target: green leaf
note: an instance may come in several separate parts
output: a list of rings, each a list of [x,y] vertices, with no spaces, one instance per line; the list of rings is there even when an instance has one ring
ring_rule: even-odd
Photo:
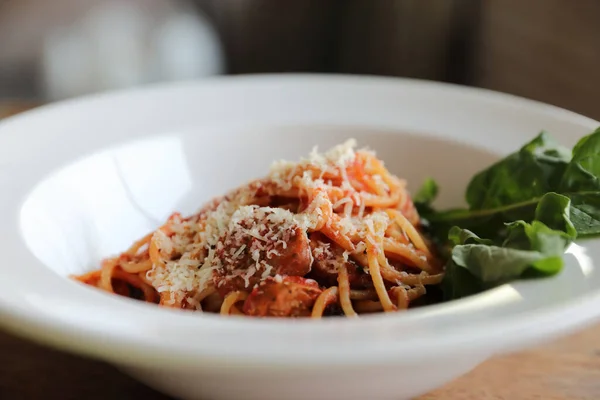
[[[544,131],[533,140],[514,153],[476,175],[469,184],[466,193],[466,198],[471,210],[481,210],[499,208],[518,203],[526,202],[532,199],[540,197],[557,186],[570,159],[570,151],[554,143]]]
[[[510,155],[476,175],[469,184],[466,193],[466,198],[470,209],[456,209],[438,213],[428,208],[424,214],[430,226],[431,233],[437,237],[443,237],[450,228],[455,225],[471,230],[481,236],[493,237],[503,231],[505,223],[517,220],[533,221],[539,201],[546,193],[551,192],[558,186],[571,158],[569,150],[553,142],[546,133],[542,132],[518,151]]]
[[[426,217],[430,225],[430,231],[437,237],[443,236],[449,231],[451,226],[457,226],[468,229],[481,236],[496,237],[504,233],[506,224],[518,220],[530,221],[537,219],[557,229],[568,231],[570,235],[576,236],[576,229],[569,220],[570,212],[570,202],[569,197],[551,192],[529,201],[499,208],[483,210],[452,210],[439,213],[429,213]]]
[[[438,192],[438,185],[435,180],[431,178],[427,178],[424,182],[419,190],[412,200],[416,203],[429,204],[436,198]]]
[[[551,192],[546,194],[542,197],[535,210],[535,219],[542,222],[550,227],[564,232],[574,239],[577,235],[577,231],[573,225],[570,218],[571,208],[571,199],[558,193]]]
[[[600,191],[600,128],[591,134],[581,139],[576,145],[573,150],[573,156],[571,161],[563,174],[560,186],[560,191],[565,192]]]
[[[520,220],[505,224],[505,228],[492,239],[484,239],[468,229],[453,227],[448,231],[448,240],[454,246],[451,252],[451,257],[446,266],[446,274],[442,283],[442,288],[447,299],[459,298],[491,288],[516,279],[550,275],[559,272],[563,265],[562,256],[566,248],[575,237],[576,232],[569,218],[571,203],[569,198],[555,193],[547,193],[539,201],[534,213],[536,219],[530,223]]]
[[[517,221],[507,226],[507,236],[501,245],[494,245],[492,240],[480,238],[472,232],[455,227],[450,231],[449,235],[454,243],[459,243],[452,249],[451,258],[446,266],[446,274],[442,283],[445,298],[454,299],[477,293],[484,290],[521,278],[528,278],[552,275],[558,273],[563,265],[562,255],[572,239],[567,233],[559,230],[554,230],[539,221],[535,221],[531,224],[521,221]]]
[[[444,297],[448,300],[455,299],[474,294],[521,278],[547,276],[559,272],[563,265],[562,256],[547,256],[535,251],[521,250],[496,246],[478,245],[461,245],[455,247],[452,252],[452,258],[446,267],[446,274],[442,283],[442,288],[444,292]]]
[[[479,244],[493,245],[493,241],[486,239],[482,239],[474,233],[467,229],[463,229],[455,226],[450,229],[448,234],[448,238],[453,245],[460,245],[472,243]]]
[[[522,221],[517,221],[508,225],[508,235],[501,246],[517,249],[538,251],[546,255],[562,255],[566,247],[573,238],[568,234],[559,230],[553,230],[541,222],[536,220],[529,224]]]
[[[426,229],[429,225],[427,217],[430,215],[435,214],[435,212],[431,205],[431,204],[436,197],[438,192],[438,186],[435,180],[427,178],[423,183],[421,187],[413,198],[414,203],[417,210],[422,220],[422,224]],[[442,236],[442,240],[444,240],[446,236]]]
[[[454,247],[452,254],[452,259],[456,265],[466,268],[470,273],[481,281],[486,286],[493,286],[519,278],[527,268],[533,267],[534,263],[546,258],[543,254],[535,251],[522,250],[496,246],[478,245],[463,245]]]
[[[592,237],[600,235],[600,191],[596,192],[585,192],[570,195],[571,202],[570,213],[570,219],[577,232],[578,238]]]
[[[457,299],[478,293],[487,289],[485,288],[482,281],[469,272],[469,270],[461,266],[456,265],[451,257],[446,265],[444,278],[441,283],[440,286],[445,300],[450,300]]]
[[[572,222],[570,217],[571,209],[571,201],[569,197],[552,192],[551,192],[544,195],[540,200],[536,208],[534,217],[534,219],[543,223],[552,229],[561,231],[566,233],[569,238],[574,239],[577,235],[577,231]]]
[[[430,225],[429,229],[432,234],[437,237],[445,236],[451,226],[459,226],[463,228],[468,229],[481,236],[490,237],[494,237],[500,235],[505,229],[505,224],[510,221],[521,220],[531,221],[534,217],[535,212],[539,199],[499,208],[473,211],[469,210],[451,210],[443,212],[429,212],[426,217]]]
[[[543,132],[519,150],[476,175],[469,184],[465,195],[469,208],[437,212],[428,205],[423,210],[427,232],[444,245],[443,250],[452,253],[446,265],[446,274],[441,286],[447,299],[456,298],[475,293],[514,280],[555,274],[562,268],[564,251],[573,239],[600,236],[600,128],[579,141],[572,152],[556,144]]]
[[[471,182],[467,191],[467,198],[471,204],[471,208],[439,212],[429,209],[425,214],[430,234],[438,238],[443,238],[446,232],[455,225],[468,229],[481,236],[492,238],[503,233],[505,224],[516,220],[533,221],[540,202],[547,194],[552,193],[556,196],[563,196],[559,202],[565,202],[567,197],[572,201],[568,215],[571,220],[571,224],[562,228],[576,231],[579,237],[600,236],[600,128],[584,138],[574,147],[572,160],[568,161],[568,151],[556,145],[543,133],[525,146],[518,152],[511,155],[478,174]],[[547,211],[544,218],[551,218],[552,211]],[[554,227],[554,223],[543,221]],[[559,224],[562,217],[557,216]]]

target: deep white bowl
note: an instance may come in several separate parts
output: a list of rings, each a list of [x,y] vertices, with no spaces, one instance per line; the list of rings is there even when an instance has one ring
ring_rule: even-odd
[[[582,242],[570,248],[565,269],[558,277],[506,285],[471,298],[390,315],[379,314],[358,319],[290,320],[239,318],[169,310],[100,292],[67,279],[67,275],[95,268],[103,257],[123,251],[133,240],[159,225],[174,209],[189,214],[208,199],[250,179],[264,175],[273,159],[297,159],[317,144],[324,148],[351,137],[375,149],[392,172],[407,179],[414,190],[426,176],[434,176],[442,186],[440,205],[461,205],[465,187],[473,172],[517,148],[544,128],[568,146],[597,126],[597,122],[554,107],[487,91],[420,81],[363,77],[289,75],[230,77],[95,96],[44,107],[0,123],[0,322],[5,328],[48,345],[106,360],[156,389],[184,399],[404,399],[424,393],[464,373],[492,355],[520,349],[581,327],[600,315],[600,275],[595,261],[600,255],[599,241]]]

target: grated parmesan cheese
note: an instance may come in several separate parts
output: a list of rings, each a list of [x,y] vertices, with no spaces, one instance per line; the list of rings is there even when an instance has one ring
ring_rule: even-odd
[[[310,167],[319,171],[319,178],[315,179],[309,171],[306,170],[302,178],[307,185],[323,185],[323,176],[328,173],[333,175],[340,176],[347,182],[346,169],[349,164],[355,160],[356,154],[354,150],[356,143],[356,139],[350,139],[345,142],[332,148],[324,153],[319,153],[317,147],[313,148],[308,158],[301,159],[298,163],[294,163],[286,161],[279,161],[275,162],[271,165],[269,179],[283,189],[288,191],[292,186],[292,179],[298,169]]]
[[[359,239],[354,251],[345,251],[334,260],[329,244],[323,243],[309,252],[310,261],[319,260],[326,263],[335,272],[339,261],[348,262],[353,254],[362,254],[366,249],[365,241],[371,236],[383,235],[389,223],[389,218],[385,212],[373,212],[365,206],[365,200],[376,198],[374,194],[356,190],[349,180],[347,169],[356,159],[356,141],[351,139],[322,153],[315,147],[308,157],[297,162],[281,161],[274,162],[266,179],[254,181],[208,203],[193,218],[183,219],[177,214],[171,217],[165,230],[158,229],[153,236],[162,258],[146,275],[158,292],[171,292],[177,295],[200,292],[215,285],[220,286],[225,284],[223,280],[215,281],[215,273],[223,274],[228,279],[240,278],[248,289],[258,279],[263,280],[271,276],[281,280],[281,276],[275,273],[276,259],[284,254],[292,237],[296,231],[305,233],[320,225],[324,213],[335,211],[339,217],[335,226],[339,233]],[[290,191],[292,197],[304,191],[314,196],[302,212],[294,213],[282,208],[262,207],[256,205],[257,199],[269,194],[275,186],[277,193]],[[389,192],[389,187],[380,175],[373,175],[373,182],[381,189]],[[328,193],[333,193],[337,200],[332,205]],[[190,305],[200,308],[199,304],[188,301]],[[374,168],[368,162],[365,169]],[[140,252],[149,250],[140,248]]]
[[[274,267],[267,261],[281,255],[291,237],[295,235],[295,231],[300,228],[293,213],[284,209],[252,205],[239,207],[230,216],[227,227],[217,240],[222,249],[217,251],[211,262],[214,269],[218,269],[225,275],[225,279],[232,279],[239,276],[244,280],[245,287],[249,288],[253,277],[258,276],[263,280],[272,275]],[[245,260],[243,253],[248,255]],[[251,260],[251,265],[247,263]]]
[[[318,153],[316,145],[311,152],[307,161],[312,165],[317,166],[323,166],[325,170],[329,164],[333,164],[339,168],[344,169],[350,162],[354,161],[356,155],[354,149],[357,143],[355,139],[350,139],[342,144],[335,146],[323,154]]]

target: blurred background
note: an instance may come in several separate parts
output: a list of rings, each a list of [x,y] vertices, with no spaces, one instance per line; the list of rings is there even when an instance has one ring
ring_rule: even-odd
[[[130,87],[151,82],[197,79],[213,75],[271,72],[322,72],[415,77],[483,87],[515,94],[558,105],[600,120],[600,109],[595,105],[597,88],[600,84],[600,0],[153,0],[0,0],[0,105],[37,104],[110,89]]]

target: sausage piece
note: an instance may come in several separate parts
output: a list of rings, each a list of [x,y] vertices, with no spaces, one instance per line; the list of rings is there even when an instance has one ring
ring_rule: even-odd
[[[234,290],[249,290],[262,280],[276,275],[303,276],[310,272],[312,261],[312,256],[306,231],[293,220],[292,215],[289,211],[264,207],[249,207],[239,216],[235,216],[227,231],[219,241],[219,245],[215,253],[215,270],[213,276],[213,280],[219,292],[223,296]]]
[[[313,306],[317,298],[322,292],[317,282],[311,279],[307,279],[296,276],[287,276],[283,277],[279,275],[275,277],[270,277],[256,286],[249,296],[245,301],[243,310],[246,315],[264,317],[270,316],[275,317],[296,317],[309,316]]]
[[[352,289],[366,289],[372,287],[372,281],[370,276],[366,273],[350,258],[345,259],[343,249],[330,241],[322,235],[314,232],[311,236],[310,245],[314,260],[309,276],[327,286],[337,286],[338,269],[340,265],[344,265],[348,272],[350,285]]]

